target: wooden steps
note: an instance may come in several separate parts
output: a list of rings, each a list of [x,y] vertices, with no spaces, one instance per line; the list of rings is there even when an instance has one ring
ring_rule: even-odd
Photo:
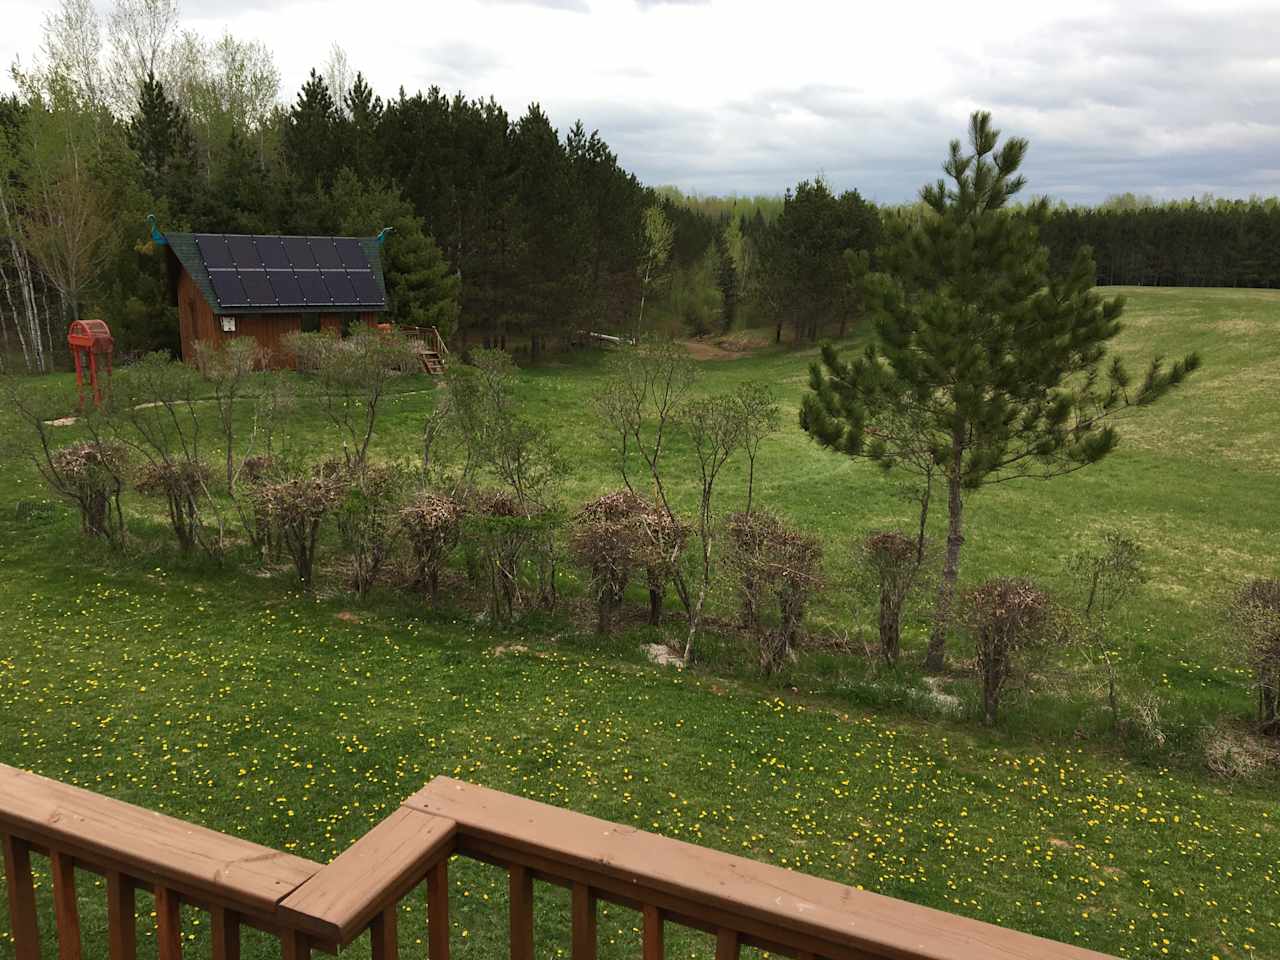
[[[435,376],[443,375],[446,369],[445,362],[436,350],[427,348],[422,348],[418,350],[418,355],[424,370],[429,374]]]

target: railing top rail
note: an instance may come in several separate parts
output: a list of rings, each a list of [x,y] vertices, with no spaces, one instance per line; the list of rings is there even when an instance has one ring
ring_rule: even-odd
[[[376,913],[403,897],[409,888],[419,882],[430,865],[451,853],[455,829],[454,821],[402,807],[381,822],[279,904],[283,921],[328,943],[347,944],[359,934]]]
[[[407,800],[404,806],[455,821],[461,838],[472,836],[544,858],[673,895],[685,901],[865,952],[868,956],[916,960],[1109,960],[1099,953],[860,890],[834,882],[668,838],[441,776]]]
[[[0,833],[13,833],[35,844],[61,851],[74,851],[87,858],[85,866],[119,870],[140,880],[185,888],[258,914],[272,914],[279,901],[322,868],[320,864],[8,766],[0,763]]]

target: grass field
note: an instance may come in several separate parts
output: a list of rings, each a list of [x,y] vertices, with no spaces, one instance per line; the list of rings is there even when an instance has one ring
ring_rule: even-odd
[[[131,523],[136,541],[123,556],[83,543],[65,506],[48,521],[16,520],[16,502],[46,497],[30,464],[13,457],[0,471],[0,760],[322,861],[331,858],[430,777],[443,773],[1125,957],[1280,957],[1280,805],[1275,778],[1248,785],[1215,781],[1201,768],[1198,741],[1215,718],[1245,719],[1252,704],[1237,652],[1219,629],[1221,601],[1237,581],[1277,570],[1280,360],[1280,294],[1261,291],[1130,290],[1129,328],[1118,345],[1138,363],[1153,352],[1201,351],[1206,367],[1185,388],[1127,425],[1122,449],[1104,464],[1068,478],[985,490],[972,500],[962,579],[1026,573],[1060,588],[1064,557],[1102,530],[1120,527],[1146,544],[1152,581],[1124,620],[1122,643],[1125,694],[1156,693],[1163,699],[1164,746],[1111,742],[1097,695],[1064,679],[1072,657],[1047,664],[995,732],[940,712],[911,665],[891,677],[874,674],[861,657],[815,653],[767,686],[751,677],[731,637],[709,640],[700,667],[682,674],[643,662],[640,596],[631,605],[635,622],[610,642],[594,640],[573,616],[539,617],[495,633],[465,600],[436,611],[389,587],[357,602],[328,570],[315,597],[299,595],[283,573],[176,559],[156,517]],[[786,429],[762,451],[763,503],[824,537],[830,586],[812,614],[815,635],[871,628],[872,614],[846,591],[843,561],[860,532],[910,521],[910,507],[876,469],[819,451],[793,424],[812,351],[766,350],[747,358],[702,364],[707,390],[755,377],[774,383],[786,407]],[[571,504],[613,486],[589,412],[598,365],[580,360],[532,369],[521,378],[526,408],[554,428],[569,456],[564,498]],[[457,869],[453,939],[461,957],[500,956],[505,948],[505,880],[496,870],[469,864]],[[413,456],[429,390],[393,397],[375,443],[379,456]],[[539,911],[539,955],[567,955],[566,897],[551,891]],[[636,955],[639,917],[611,907],[600,920],[606,956]],[[320,448],[327,428],[317,414],[302,410],[290,434],[297,448]],[[101,944],[101,889],[81,897],[91,944]],[[421,899],[407,901],[402,925],[406,946],[421,935]],[[671,943],[671,956],[708,955],[711,941],[692,934]],[[960,663],[945,688],[967,704],[973,688]],[[919,660],[923,624],[912,623],[906,657]],[[728,473],[726,510],[742,488],[738,464]],[[271,955],[251,942],[246,956]]]

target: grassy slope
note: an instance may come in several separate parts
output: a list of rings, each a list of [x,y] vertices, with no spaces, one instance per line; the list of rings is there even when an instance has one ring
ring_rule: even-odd
[[[582,637],[518,631],[496,638],[464,614],[430,613],[389,592],[358,605],[339,595],[316,601],[289,594],[284,580],[203,568],[151,552],[121,560],[82,546],[65,511],[47,527],[16,523],[12,503],[39,490],[25,464],[0,465],[0,716],[0,759],[324,861],[334,855],[426,779],[442,772],[1124,956],[1280,955],[1280,834],[1273,788],[1227,789],[1184,765],[1139,765],[1066,734],[1093,713],[1069,697],[1046,711],[1023,705],[1000,734],[857,708],[873,689],[856,669],[827,658],[787,679],[800,690],[777,692],[704,674],[674,675],[631,663],[628,642],[597,651]],[[1155,582],[1129,623],[1128,685],[1163,688],[1176,722],[1188,728],[1222,709],[1247,710],[1230,652],[1209,639],[1215,598],[1231,581],[1274,561],[1274,386],[1280,377],[1276,295],[1266,293],[1135,290],[1124,347],[1137,355],[1201,348],[1208,368],[1194,384],[1133,425],[1122,453],[1075,478],[984,491],[974,502],[966,575],[1024,571],[1054,577],[1078,530],[1120,523],[1150,544]],[[788,428],[766,453],[764,500],[795,520],[827,532],[832,567],[857,531],[906,518],[906,508],[876,471],[817,451],[791,426],[807,356],[771,353],[705,367],[708,386],[766,376],[786,395]],[[593,371],[577,366],[528,374],[528,407],[557,427],[572,455],[568,495],[576,500],[611,483],[599,461],[587,406]],[[462,956],[498,956],[502,947],[504,881],[487,867],[459,869],[455,937]],[[394,401],[378,444],[384,453],[407,454],[429,394],[408,394]],[[612,908],[600,925],[610,956],[634,953],[636,917]],[[566,948],[562,910],[540,910],[548,956]],[[817,618],[848,623],[847,602],[831,591]],[[421,933],[420,900],[404,915],[406,944]],[[90,927],[100,922],[101,890],[83,898]],[[706,951],[703,939],[677,940],[672,956]],[[497,643],[527,645],[527,652],[495,654]],[[311,420],[297,430],[302,442],[323,428]]]

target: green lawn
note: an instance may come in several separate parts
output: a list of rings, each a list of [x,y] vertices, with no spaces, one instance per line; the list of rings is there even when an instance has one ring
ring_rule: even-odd
[[[938,714],[913,667],[886,679],[854,656],[814,654],[767,686],[751,678],[733,638],[710,639],[700,668],[685,674],[648,667],[637,651],[643,627],[598,642],[565,613],[496,634],[478,619],[471,597],[436,612],[389,588],[356,602],[326,570],[316,599],[298,595],[284,574],[176,559],[156,522],[134,521],[135,542],[123,557],[82,542],[66,507],[45,522],[16,519],[16,501],[45,496],[30,464],[11,457],[0,472],[0,760],[322,861],[333,857],[426,780],[442,773],[1126,957],[1270,957],[1280,955],[1280,810],[1274,777],[1246,787],[1210,779],[1196,748],[1202,727],[1219,716],[1244,719],[1251,705],[1237,653],[1218,629],[1220,600],[1241,577],[1276,570],[1280,293],[1134,289],[1122,349],[1135,357],[1200,349],[1206,369],[1181,391],[1128,425],[1123,448],[1102,466],[1047,484],[1004,485],[974,497],[962,577],[1026,573],[1060,586],[1063,558],[1093,532],[1119,526],[1147,544],[1153,581],[1124,624],[1125,689],[1164,697],[1165,748],[1110,743],[1096,695],[1066,679],[1073,657],[1047,663],[996,732]],[[830,587],[812,615],[815,634],[870,627],[873,619],[843,588],[849,543],[870,527],[908,522],[911,508],[875,469],[821,452],[793,424],[811,352],[774,351],[703,365],[708,390],[754,376],[774,383],[787,406],[787,427],[763,452],[763,502],[825,536]],[[611,486],[587,402],[599,369],[587,361],[528,371],[523,388],[528,409],[554,427],[570,460],[564,495],[571,504]],[[454,941],[460,957],[500,956],[505,948],[505,880],[496,870],[466,863],[455,871]],[[376,442],[380,456],[412,456],[429,390],[395,396]],[[567,955],[566,896],[551,890],[539,912],[539,955]],[[614,907],[600,921],[607,957],[636,954],[638,917]],[[85,887],[89,957],[101,943],[102,891]],[[304,409],[292,431],[296,445],[317,447],[324,422]],[[708,955],[710,940],[694,934],[671,942],[671,956]],[[421,899],[409,900],[402,925],[406,946],[421,935]],[[972,685],[959,664],[946,688],[967,701]],[[913,622],[907,658],[918,660],[923,626]],[[741,469],[728,474],[726,509],[741,490]],[[246,956],[271,955],[253,940]]]

